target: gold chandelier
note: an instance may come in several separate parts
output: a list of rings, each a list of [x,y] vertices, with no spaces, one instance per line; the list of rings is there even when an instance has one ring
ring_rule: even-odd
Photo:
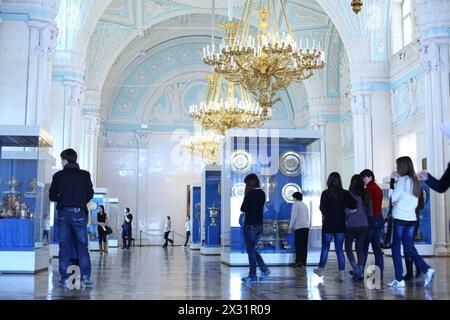
[[[260,0],[258,12],[259,16],[259,24],[257,37],[250,35],[252,17],[255,0],[247,0],[240,22],[229,22],[221,24],[225,29],[225,37],[217,53],[214,45],[204,49],[204,62],[214,67],[214,72],[222,75],[229,81],[240,85],[253,96],[263,109],[263,116],[269,116],[269,109],[279,100],[276,96],[277,91],[287,88],[293,81],[298,82],[310,78],[315,70],[324,68],[324,55],[322,51],[308,46],[297,45],[288,22],[283,2],[285,0],[279,0],[287,29],[287,34],[277,31],[279,24],[275,16],[275,0]]]
[[[271,112],[263,117],[263,110],[258,103],[252,102],[249,94],[239,85],[241,100],[237,99],[235,92],[235,85],[229,81],[227,85],[227,94],[226,99],[220,98],[220,94],[222,90],[222,76],[214,73],[208,76],[208,84],[209,82],[208,95],[206,101],[202,102],[198,105],[191,105],[189,113],[191,117],[195,119],[203,128],[214,130],[225,136],[226,131],[231,128],[250,128],[261,127],[265,120],[271,119]]]
[[[192,136],[183,140],[181,145],[184,147],[193,155],[201,157],[207,165],[216,165],[220,164],[222,153],[222,146],[223,136],[211,131],[203,131],[199,132]]]

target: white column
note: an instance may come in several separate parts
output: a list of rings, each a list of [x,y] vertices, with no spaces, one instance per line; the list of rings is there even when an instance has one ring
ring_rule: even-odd
[[[421,37],[421,56],[423,69],[425,73],[425,81],[427,97],[426,121],[428,142],[427,168],[430,173],[439,178],[445,170],[450,159],[448,141],[439,129],[439,124],[450,121],[449,90],[449,53],[450,39],[449,35],[450,27],[450,3],[445,0],[416,0],[417,15]],[[450,203],[450,193],[442,194],[431,192],[431,204],[434,250],[436,255],[450,255],[450,239],[448,227]]]
[[[151,131],[147,130],[136,130],[136,138],[138,143],[137,170],[137,188],[136,192],[137,196],[137,203],[135,225],[137,229],[137,235],[140,231],[140,220],[141,212],[143,217],[145,217],[144,210],[149,210],[149,198],[150,196],[148,190],[149,190],[148,185],[149,181],[148,177],[149,159],[149,147],[151,139]]]
[[[427,168],[430,173],[439,178],[444,172],[450,159],[448,142],[439,129],[439,125],[450,120],[449,113],[449,38],[442,38],[440,39],[427,39],[422,42],[422,64],[425,71],[425,78],[427,97],[426,121],[427,127],[428,147]],[[442,255],[449,253],[448,222],[449,215],[447,212],[450,208],[448,200],[445,195],[431,192],[432,204],[432,210],[434,219],[432,221],[434,226],[435,254]]]
[[[94,186],[97,186],[98,168],[97,164],[98,154],[99,139],[100,129],[100,107],[96,108],[88,107],[83,108],[83,126],[84,132],[82,140],[82,144],[80,152],[80,164],[82,168],[90,172],[91,176]]]
[[[326,133],[326,121],[314,121],[311,125],[314,130],[316,130],[320,131],[321,135],[320,147],[321,159],[321,166],[320,164],[321,172],[321,176],[323,177],[323,181],[321,181],[322,185],[322,188],[325,188],[326,184],[327,175],[331,172],[327,172],[327,165],[326,158],[327,160],[326,146],[326,142],[327,138]]]
[[[368,90],[358,90],[352,92],[352,105],[354,145],[355,172],[360,172],[367,168],[373,168],[373,152],[372,129],[372,106],[371,104],[372,92]]]
[[[64,102],[63,129],[63,149],[72,148],[79,152],[80,148],[81,132],[81,105],[84,99],[84,89],[83,84],[78,81],[63,81],[64,91]]]

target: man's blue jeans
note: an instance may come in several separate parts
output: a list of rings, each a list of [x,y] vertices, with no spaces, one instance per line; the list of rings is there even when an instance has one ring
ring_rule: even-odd
[[[383,253],[381,247],[381,236],[382,230],[384,226],[384,219],[382,215],[378,217],[368,217],[369,226],[368,231],[363,249],[364,261],[364,267],[367,261],[368,255],[369,246],[371,243],[372,248],[375,258],[375,265],[379,267],[382,275],[384,270],[384,262]]]
[[[422,272],[426,273],[430,267],[423,259],[414,248],[413,243],[414,228],[416,224],[416,221],[407,221],[394,219],[393,239],[392,248],[392,256],[394,265],[395,273],[395,278],[398,282],[403,280],[403,270],[401,250],[401,244],[403,244],[404,253],[408,255]]]
[[[268,271],[268,269],[260,254],[256,250],[256,246],[260,237],[262,233],[263,227],[262,225],[244,225],[244,239],[246,246],[248,255],[249,263],[249,275],[251,279],[256,279],[256,268],[258,264],[262,272]]]
[[[69,267],[72,256],[73,247],[75,247],[77,252],[80,270],[82,279],[90,279],[91,267],[90,257],[88,247],[88,234],[87,230],[88,216],[84,211],[78,208],[63,208],[58,211],[57,219],[56,220],[58,228],[59,256],[59,271],[63,280],[67,279],[70,274],[67,274],[67,268]]]
[[[338,269],[341,271],[345,270],[345,258],[343,250],[343,246],[345,237],[345,233],[326,233],[322,232],[322,246],[320,259],[319,266],[320,268],[324,268],[326,264],[328,257],[331,242],[334,237],[335,251],[337,256],[338,264]]]

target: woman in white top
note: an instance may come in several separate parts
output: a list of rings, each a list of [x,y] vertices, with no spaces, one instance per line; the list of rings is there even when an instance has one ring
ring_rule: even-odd
[[[415,173],[413,164],[410,157],[401,157],[396,160],[397,170],[392,173],[391,182],[390,195],[393,207],[392,212],[394,221],[393,230],[392,254],[395,272],[395,279],[387,285],[391,287],[404,287],[403,271],[401,249],[403,243],[404,253],[411,257],[414,262],[425,275],[425,288],[429,285],[433,279],[435,270],[431,268],[413,248],[413,236],[415,224],[417,219],[415,210],[418,204],[418,197],[420,194],[420,187],[418,179]],[[394,188],[395,177],[397,180]]]
[[[186,247],[188,243],[190,236],[191,231],[190,218],[191,217],[187,216],[185,225],[186,239],[185,243],[183,247]]]
[[[164,236],[165,242],[163,246],[165,249],[168,245],[168,243],[169,241],[172,245],[173,247],[174,241],[168,237],[171,231],[171,227],[172,223],[170,216],[167,216],[167,218],[164,229]]]
[[[292,206],[291,217],[289,227],[289,234],[295,229],[295,240],[296,256],[294,266],[302,268],[306,267],[307,262],[308,242],[308,238],[310,225],[309,212],[308,208],[302,201],[303,196],[300,192],[296,192],[292,194],[294,201]]]

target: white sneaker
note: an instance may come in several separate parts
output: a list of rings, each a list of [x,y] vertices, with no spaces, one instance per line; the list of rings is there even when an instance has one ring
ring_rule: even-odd
[[[389,283],[388,284],[389,287],[398,288],[403,288],[405,287],[405,283],[404,280],[400,281],[394,280]]]
[[[430,267],[425,275],[424,287],[428,287],[429,284],[431,284],[434,278],[435,270],[431,268]]]

